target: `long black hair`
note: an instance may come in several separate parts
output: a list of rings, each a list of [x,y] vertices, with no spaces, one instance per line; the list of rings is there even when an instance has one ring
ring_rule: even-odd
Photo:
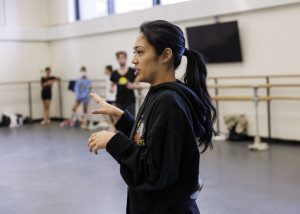
[[[202,55],[198,52],[194,50],[188,50],[185,46],[185,40],[184,35],[181,29],[177,26],[169,22],[162,20],[158,20],[154,21],[150,21],[143,23],[140,27],[140,32],[144,35],[147,40],[155,49],[157,56],[161,55],[166,48],[170,48],[173,53],[172,58],[172,62],[175,70],[180,65],[181,61],[183,55],[187,57],[187,65],[186,72],[183,77],[183,81],[187,87],[188,87],[198,96],[205,106],[206,110],[206,120],[204,124],[206,131],[205,135],[199,140],[199,146],[203,148],[202,153],[209,147],[211,149],[213,148],[212,141],[212,137],[215,132],[213,125],[216,120],[216,111],[209,93],[208,92],[206,83],[207,71],[204,59]]]

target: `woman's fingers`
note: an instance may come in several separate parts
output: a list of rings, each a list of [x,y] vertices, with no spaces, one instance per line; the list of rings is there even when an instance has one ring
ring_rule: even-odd
[[[91,136],[88,141],[88,147],[92,141]]]
[[[100,104],[100,105],[104,104],[102,103],[106,101],[105,100],[95,93],[90,93],[90,96],[94,98],[96,102]]]
[[[97,151],[101,148],[99,147],[101,146],[97,145],[93,148],[95,154],[97,155],[99,153]]]
[[[107,145],[107,144],[115,134],[115,133],[103,131],[101,132],[99,132],[92,134],[88,141],[88,145],[89,149],[90,152],[94,152],[97,156],[99,148],[100,149],[105,149]]]
[[[91,113],[94,114],[105,114],[105,110],[104,112],[103,109],[95,109],[97,110],[92,110]]]
[[[91,113],[94,114],[109,114],[109,108],[106,108],[109,106],[106,102],[105,100],[95,93],[90,93],[90,96],[94,98],[97,103],[100,104],[101,108],[102,107],[101,109],[94,110],[93,109]]]
[[[97,146],[96,145],[96,143],[95,142],[91,142],[89,146],[89,151],[92,152],[93,151],[93,147]]]

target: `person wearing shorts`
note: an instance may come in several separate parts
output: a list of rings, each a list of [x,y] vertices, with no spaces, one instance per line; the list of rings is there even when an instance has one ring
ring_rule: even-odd
[[[87,78],[86,69],[84,66],[80,69],[81,77],[76,80],[74,90],[76,94],[76,100],[73,106],[72,111],[72,119],[74,120],[78,119],[81,123],[81,128],[85,128],[87,123],[87,114],[89,99],[89,93],[91,85],[91,81]],[[82,102],[83,104],[83,109],[84,113],[82,119],[77,113],[76,115],[76,111],[78,107]]]
[[[45,76],[41,78],[41,83],[42,87],[41,96],[43,102],[44,112],[44,118],[41,122],[42,125],[49,124],[51,121],[49,115],[50,106],[52,97],[52,85],[55,81],[59,81],[59,78],[52,76],[50,76],[51,72],[51,68],[50,67],[46,67],[45,70]]]

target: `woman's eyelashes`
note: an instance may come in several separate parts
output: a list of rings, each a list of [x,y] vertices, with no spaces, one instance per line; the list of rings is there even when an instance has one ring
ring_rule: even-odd
[[[135,54],[136,53],[139,55],[143,53],[143,51],[141,51],[137,50],[137,51],[132,52]]]

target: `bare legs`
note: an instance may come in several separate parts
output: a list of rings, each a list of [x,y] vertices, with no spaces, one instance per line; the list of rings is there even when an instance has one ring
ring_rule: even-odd
[[[73,115],[72,116],[73,118],[71,119],[75,120],[77,118],[79,119],[81,123],[81,127],[84,128],[86,127],[87,121],[87,117],[88,103],[83,103],[83,110],[84,114],[82,120],[81,119],[79,116],[80,115],[76,115],[76,111],[78,107],[80,104],[79,102],[75,102],[72,108]]]
[[[75,102],[72,108],[72,112],[75,114],[77,109],[80,104],[79,102]]]
[[[49,116],[49,112],[51,101],[50,99],[45,99],[47,100],[43,100],[44,112],[44,118],[42,122],[40,123],[43,125],[45,125],[47,123],[49,124],[51,122]]]

